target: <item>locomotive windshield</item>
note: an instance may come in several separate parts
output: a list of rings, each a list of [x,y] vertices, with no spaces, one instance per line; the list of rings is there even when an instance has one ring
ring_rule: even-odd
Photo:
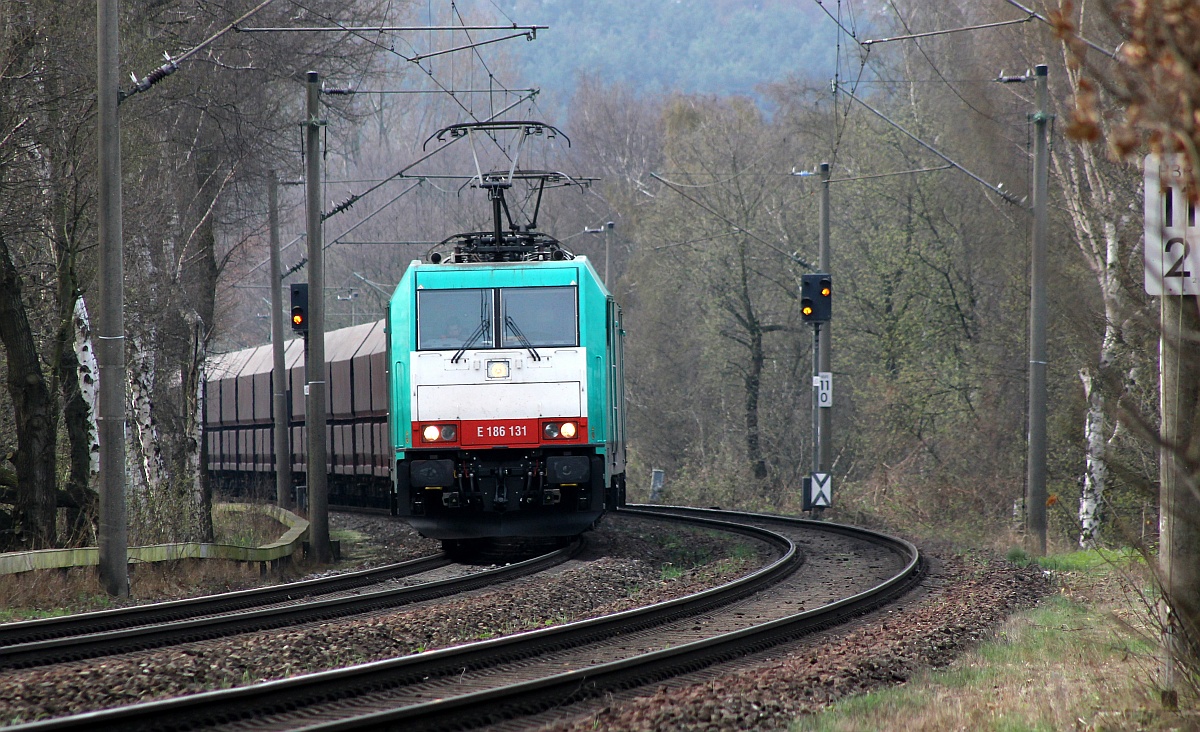
[[[576,346],[578,342],[575,287],[540,287],[536,288],[510,288],[501,290],[501,348],[532,347]]]
[[[418,290],[417,295],[418,323],[418,350],[458,349],[465,347],[491,348],[494,344],[492,324],[495,320],[492,316],[494,295],[491,289],[459,289],[455,290]]]
[[[561,347],[578,346],[578,311],[575,286],[484,289],[417,290],[417,349],[422,350]]]

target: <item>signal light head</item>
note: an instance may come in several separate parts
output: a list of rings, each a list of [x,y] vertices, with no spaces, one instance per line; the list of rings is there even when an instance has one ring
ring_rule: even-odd
[[[818,323],[831,321],[831,298],[832,292],[831,275],[824,273],[802,275],[801,284],[801,298],[800,307],[803,322]]]
[[[308,305],[308,285],[304,283],[295,283],[290,286],[291,304],[291,324],[294,331],[306,333],[308,329],[307,309]]]

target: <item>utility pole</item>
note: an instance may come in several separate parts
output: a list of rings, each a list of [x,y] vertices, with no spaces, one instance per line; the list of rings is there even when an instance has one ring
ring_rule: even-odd
[[[1173,708],[1178,702],[1176,664],[1182,661],[1185,667],[1196,660],[1193,640],[1200,625],[1200,529],[1196,521],[1200,513],[1200,502],[1195,489],[1195,473],[1190,470],[1200,452],[1200,441],[1196,436],[1200,426],[1200,345],[1193,338],[1200,329],[1200,299],[1195,295],[1175,295],[1164,292],[1160,299],[1161,322],[1160,369],[1161,445],[1159,449],[1160,473],[1160,529],[1159,570],[1169,607],[1164,632],[1165,663],[1162,695],[1164,704]]]
[[[1045,64],[1035,67],[1035,77],[1037,110],[1033,116],[1035,131],[1033,198],[1033,218],[1029,336],[1028,429],[1026,509],[1026,525],[1032,552],[1038,556],[1045,556],[1047,548],[1047,496],[1046,473],[1047,433],[1047,357],[1046,334],[1047,302],[1046,292],[1048,153],[1047,126],[1049,119],[1047,82],[1048,68]]]
[[[287,397],[287,378],[282,307],[280,247],[278,208],[278,177],[273,169],[268,175],[268,188],[270,255],[270,291],[273,362],[273,418],[277,503],[280,508],[290,508],[292,480]]]
[[[615,223],[610,221],[603,225],[593,229],[585,226],[582,233],[593,234],[604,233],[604,244],[605,250],[603,280],[606,290],[609,286],[610,240]]]
[[[1200,329],[1200,260],[1194,208],[1190,201],[1191,187],[1183,154],[1153,155],[1146,156],[1144,185],[1145,193],[1145,293],[1160,300],[1160,440],[1158,444],[1160,477],[1159,554],[1157,571],[1164,597],[1163,637],[1164,665],[1160,696],[1165,707],[1176,708],[1181,675],[1185,680],[1200,655],[1196,640],[1200,635],[1200,496],[1196,492],[1197,467],[1200,462],[1200,344],[1194,336]]]
[[[823,330],[820,322],[813,323],[813,393],[812,416],[813,444],[812,467],[812,474],[814,475],[827,472],[822,467],[822,447],[821,432],[822,410],[819,405],[819,396],[820,360],[824,353],[821,345]],[[813,518],[820,517],[821,507],[813,507]]]
[[[604,277],[603,281],[606,289],[609,289],[609,273],[610,251],[610,242],[613,229],[615,225],[613,221],[608,221],[605,226],[605,256]]]
[[[819,167],[821,186],[819,209],[819,228],[818,271],[824,273],[831,273],[830,236],[830,190],[831,164],[822,162]],[[831,408],[818,409],[817,432],[814,438],[818,444],[816,472],[828,474],[831,470],[832,452],[831,425],[832,421]],[[831,347],[831,322],[826,322],[824,327],[819,329],[817,376],[831,373],[830,359]]]
[[[307,226],[309,289],[312,294],[309,304],[309,330],[306,342],[306,373],[307,377],[306,424],[308,435],[308,447],[306,460],[309,503],[310,538],[314,559],[319,563],[329,563],[331,556],[328,516],[326,421],[326,395],[324,341],[324,304],[323,243],[320,168],[320,131],[323,124],[319,117],[319,73],[310,70],[307,74],[307,87],[305,132]]]
[[[125,390],[126,380],[123,305],[123,250],[119,106],[118,49],[118,0],[97,0],[98,191],[98,230],[100,249],[100,288],[99,339],[97,359],[99,369],[98,438],[100,446],[99,525],[98,545],[100,581],[108,595],[123,597],[129,596],[128,565],[128,542],[125,497],[126,476],[125,425]]]

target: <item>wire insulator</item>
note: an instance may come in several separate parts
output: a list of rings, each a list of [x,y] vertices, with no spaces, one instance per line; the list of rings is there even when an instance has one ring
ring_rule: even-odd
[[[339,204],[335,205],[333,209],[326,213],[322,214],[322,220],[325,220],[345,211],[354,205],[361,197],[360,195],[353,195]]]
[[[135,86],[135,92],[141,92],[146,91],[159,81],[174,72],[179,68],[177,63],[172,60],[167,60],[169,61],[153,71],[141,80],[136,81]]]

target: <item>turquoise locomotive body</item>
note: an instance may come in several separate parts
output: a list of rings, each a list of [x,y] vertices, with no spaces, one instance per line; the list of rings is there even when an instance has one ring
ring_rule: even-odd
[[[571,537],[591,527],[606,509],[623,502],[625,482],[625,425],[621,310],[585,257],[531,261],[412,262],[391,297],[386,320],[389,421],[394,511],[425,536],[449,541],[490,537]]]

